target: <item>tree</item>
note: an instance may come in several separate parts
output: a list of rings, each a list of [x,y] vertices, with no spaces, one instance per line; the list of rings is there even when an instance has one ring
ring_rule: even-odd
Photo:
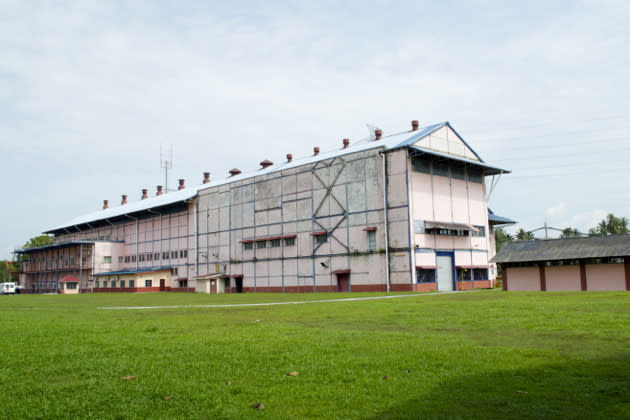
[[[589,234],[593,236],[603,236],[610,235],[625,234],[630,233],[629,223],[628,218],[624,217],[617,217],[611,213],[597,225],[597,226],[589,230]]]
[[[513,237],[502,228],[496,228],[495,231],[495,239],[496,251],[498,252],[503,246],[509,242],[513,241]]]
[[[582,235],[578,230],[573,228],[568,227],[564,229],[563,228],[560,238],[564,239],[568,238],[572,238],[581,237]]]
[[[48,235],[40,235],[30,239],[24,244],[23,249],[38,247],[52,244],[54,241],[53,237]]]
[[[17,283],[18,279],[18,275],[15,273],[16,269],[15,262],[10,261],[6,260],[0,260],[0,282],[4,282],[6,281],[13,282]]]
[[[528,231],[523,231],[525,230],[521,228],[516,232],[515,237],[515,239],[519,241],[525,241],[534,240],[535,238],[533,233]]]

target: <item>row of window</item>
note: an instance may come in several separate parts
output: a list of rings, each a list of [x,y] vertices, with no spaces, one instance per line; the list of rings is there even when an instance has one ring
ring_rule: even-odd
[[[105,280],[101,281],[97,280],[95,282],[95,288],[117,288],[115,287],[122,288],[135,288],[135,280],[131,279],[126,281],[124,280]],[[152,280],[148,279],[149,280],[144,280],[144,287],[152,287]]]
[[[178,251],[168,251],[160,253],[146,253],[138,254],[138,262],[153,261],[165,260],[172,259],[182,259],[187,258],[188,254],[187,250],[180,250]],[[118,263],[130,263],[136,262],[136,255],[118,256]],[[107,264],[111,264],[112,260],[112,256],[103,256],[103,263]]]
[[[273,248],[280,247],[282,243],[282,239],[273,239],[269,240],[261,240],[244,242],[242,247],[246,250],[251,250],[254,246],[258,249],[262,249],[267,248],[269,242],[269,247]],[[369,251],[376,251],[376,231],[367,231]],[[313,240],[315,245],[326,243],[328,239],[328,232],[321,232],[323,233],[313,234]],[[284,246],[295,246],[295,240],[294,236],[289,238],[284,238]]]
[[[282,240],[284,240],[284,246],[295,246],[295,240],[294,236],[289,238],[265,240],[261,240],[253,242],[244,242],[242,247],[246,250],[250,250],[254,248],[254,243],[257,249],[267,248],[268,247],[267,243],[269,243],[269,247],[274,248],[282,246]]]
[[[486,236],[486,227],[481,225],[473,225],[476,230],[451,229],[445,228],[427,227],[427,223],[432,223],[424,220],[414,220],[414,233],[419,234],[425,234],[423,233],[431,234],[447,236],[461,236],[484,237]]]
[[[458,267],[456,270],[457,281],[489,280],[488,269],[484,268],[466,268]],[[416,268],[416,279],[417,283],[436,283],[436,269],[428,269]]]
[[[438,161],[433,161],[416,157],[412,158],[412,170],[416,172],[430,174],[440,176],[449,177],[456,179],[477,183],[482,183],[482,170],[478,168],[469,166],[465,167]]]

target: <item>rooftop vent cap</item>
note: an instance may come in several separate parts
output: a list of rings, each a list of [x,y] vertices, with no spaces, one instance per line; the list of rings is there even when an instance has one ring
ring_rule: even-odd
[[[376,130],[375,131],[375,140],[381,140],[382,134],[382,130],[378,129]]]
[[[412,127],[412,131],[414,131],[418,130],[419,126],[419,124],[418,120],[412,120],[411,123]]]
[[[185,180],[183,179],[179,179],[178,181],[179,183],[178,190],[181,190],[185,188],[185,184],[184,186]]]
[[[103,200],[103,210],[107,209],[109,207],[108,204],[108,200]]]
[[[348,138],[344,138],[343,141],[343,147],[344,149],[348,147],[350,143],[350,140]]]
[[[272,164],[274,163],[269,160],[265,160],[261,162],[260,163],[260,164],[263,170],[264,169],[268,167],[274,165]]]
[[[210,172],[204,172],[203,174],[204,178],[203,179],[203,183],[205,184],[210,182]]]
[[[290,153],[286,155],[287,161],[288,162],[292,162],[293,157],[292,154],[291,155]]]
[[[147,195],[148,190],[146,189],[142,189],[142,194],[141,199],[143,200],[147,198],[148,198],[148,193]]]
[[[234,168],[229,171],[229,172],[231,176],[235,176],[240,174],[243,172],[237,168]]]
[[[316,147],[313,148],[314,153],[313,156],[317,156],[319,154],[320,150],[320,148],[316,146]]]
[[[122,195],[121,205],[123,205],[127,204],[127,195]]]
[[[163,186],[159,185],[155,188],[157,188],[156,192],[156,196],[162,195],[163,193]]]

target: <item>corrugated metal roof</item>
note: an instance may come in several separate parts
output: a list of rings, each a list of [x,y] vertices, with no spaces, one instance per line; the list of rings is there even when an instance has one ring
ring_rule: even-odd
[[[190,187],[181,190],[147,198],[147,199],[101,210],[77,217],[46,231],[46,233],[52,233],[83,224],[114,218],[168,205],[191,199],[197,195],[199,191],[237,181],[268,174],[362,151],[379,148],[386,150],[392,150],[408,146],[428,135],[445,126],[452,128],[448,122],[442,122],[412,131],[407,131],[383,137],[380,141],[363,140],[347,148],[336,149],[326,152],[322,152],[317,155],[301,158],[279,164],[272,165],[266,168],[242,173],[238,175],[212,181],[208,183]],[[497,169],[483,163],[459,158],[446,154],[418,148],[424,152],[466,162],[480,166]]]
[[[85,240],[73,240],[57,243],[36,247],[27,248],[15,250],[15,252],[21,254],[25,254],[32,253],[47,249],[54,248],[60,248],[67,247],[75,245],[82,245],[80,244],[90,245],[95,243],[95,241]],[[121,241],[102,241],[105,242],[123,242]]]
[[[543,261],[588,258],[619,257],[630,256],[630,235],[612,235],[610,236],[577,238],[512,242],[505,245],[491,261],[498,263]]]
[[[488,208],[488,219],[491,225],[502,225],[513,224],[517,223],[517,222],[508,218],[496,215],[492,210]]]

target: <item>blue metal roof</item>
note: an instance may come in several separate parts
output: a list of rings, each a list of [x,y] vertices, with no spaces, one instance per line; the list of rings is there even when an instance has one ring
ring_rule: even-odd
[[[502,225],[513,224],[517,223],[517,222],[508,218],[496,215],[489,207],[488,210],[488,219],[491,224],[496,225]]]

